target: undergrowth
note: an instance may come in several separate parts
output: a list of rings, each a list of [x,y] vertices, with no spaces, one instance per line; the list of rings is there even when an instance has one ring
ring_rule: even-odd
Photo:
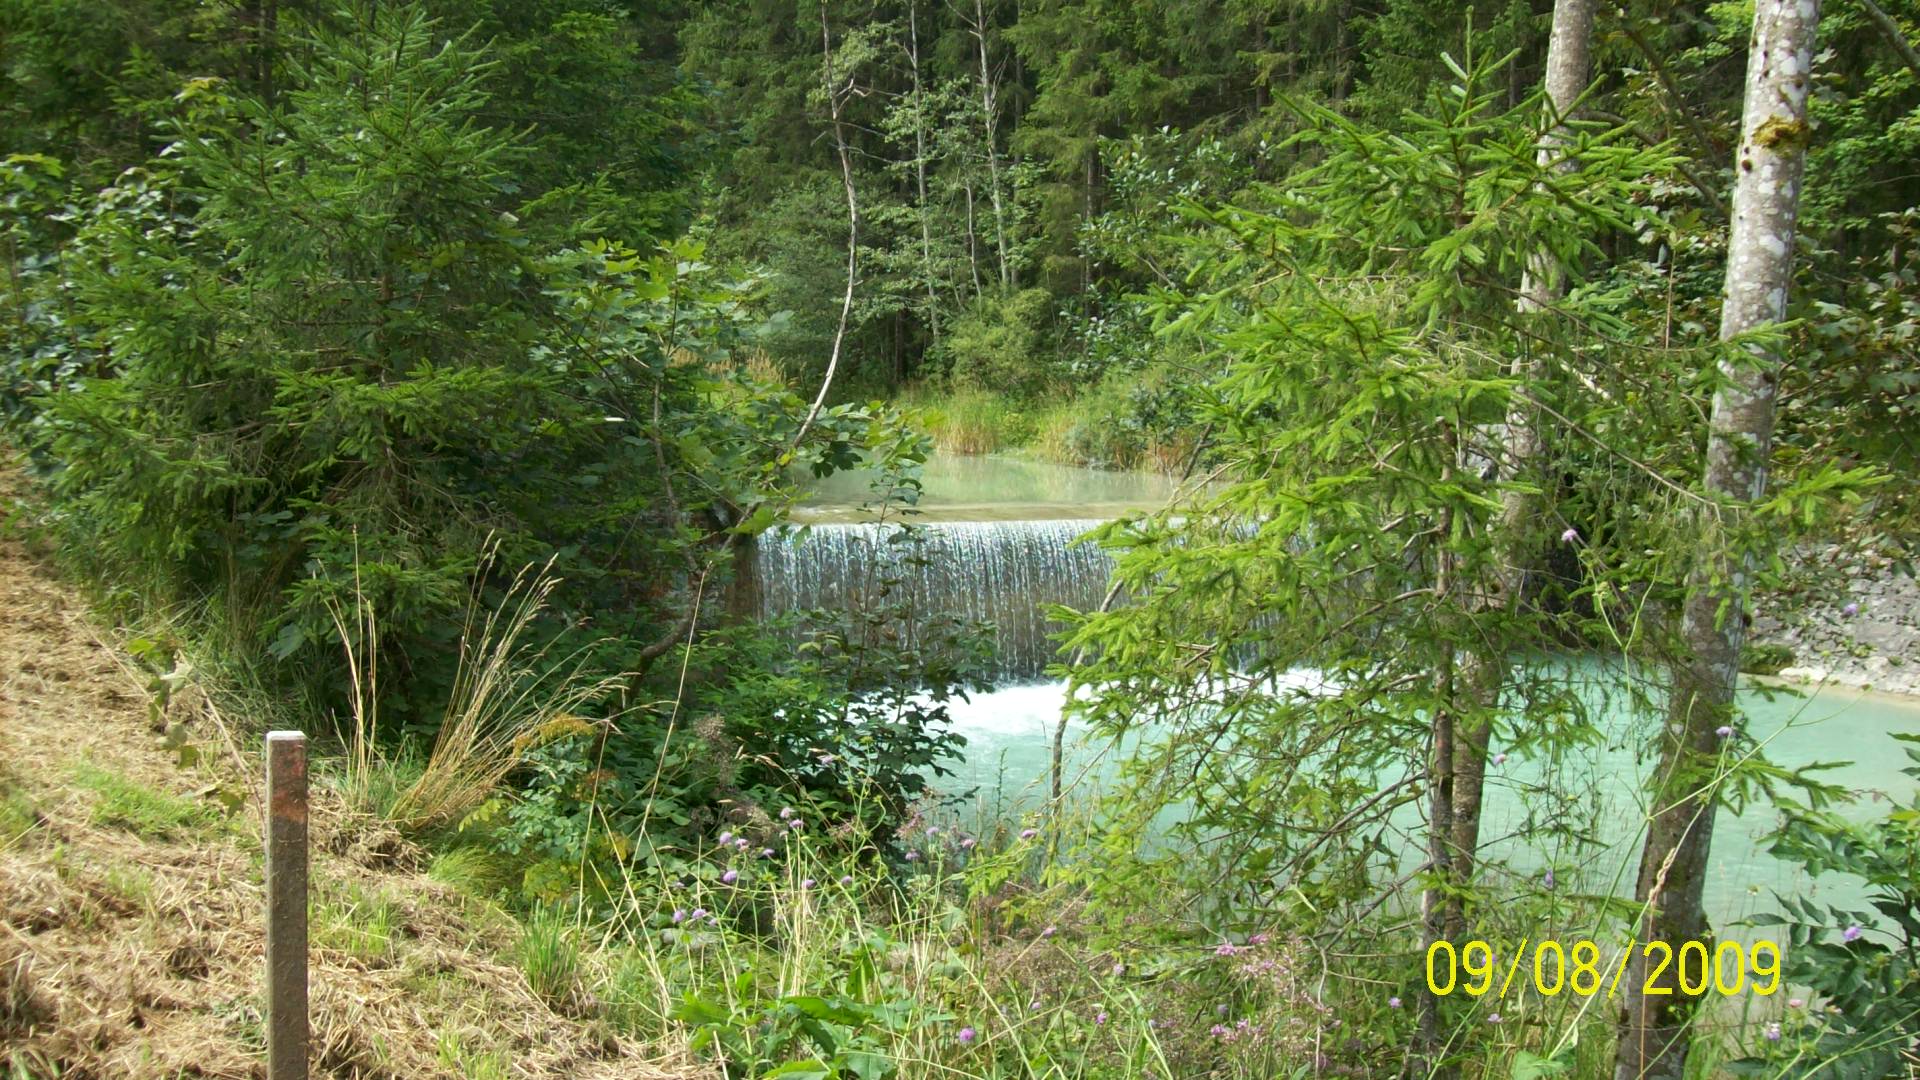
[[[1030,397],[971,387],[942,389],[926,383],[911,385],[896,397],[896,403],[909,411],[944,453],[969,455],[1020,452],[1057,464],[1105,469],[1153,471],[1171,475],[1183,474],[1195,460],[1201,433],[1180,408],[1177,390],[1165,380],[1143,376],[1125,379],[1111,378],[1082,387],[1060,387]]]

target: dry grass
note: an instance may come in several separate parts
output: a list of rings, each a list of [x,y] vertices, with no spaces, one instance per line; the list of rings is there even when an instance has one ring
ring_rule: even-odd
[[[736,352],[727,358],[712,362],[712,370],[719,374],[742,372],[753,382],[791,389],[791,381],[778,364],[764,349],[748,348]],[[672,360],[676,365],[699,362],[699,356],[683,350],[676,350]]]
[[[260,1001],[263,939],[257,756],[227,744],[210,702],[177,693],[162,719],[207,751],[192,768],[181,768],[150,726],[144,692],[88,623],[81,603],[13,540],[0,538],[0,761],[11,839],[0,845],[0,1075],[48,1080],[164,1080],[263,1077]],[[409,869],[417,861],[400,840],[346,811],[340,799],[317,787],[313,821],[316,935],[312,955],[313,1076],[338,1080],[513,1077],[652,1078],[704,1075],[700,1070],[619,1035],[601,1018],[557,1012],[531,988],[516,962],[521,934],[501,911]],[[214,805],[203,793],[217,784],[248,793],[234,820],[153,832],[97,819],[105,798],[118,797],[138,808]],[[108,777],[92,790],[69,782],[77,767]],[[360,933],[329,938],[322,928],[352,922]]]
[[[617,690],[625,676],[593,678],[583,674],[583,654],[553,657],[551,642],[532,644],[525,638],[560,579],[551,573],[552,559],[544,567],[523,566],[498,606],[483,605],[479,590],[498,552],[491,542],[482,554],[467,607],[454,685],[432,749],[416,771],[383,756],[377,745],[379,617],[357,586],[352,613],[335,608],[334,621],[345,650],[352,681],[348,774],[350,802],[414,835],[453,825],[492,795],[501,780],[519,763],[521,752],[556,730],[578,728],[585,707]]]

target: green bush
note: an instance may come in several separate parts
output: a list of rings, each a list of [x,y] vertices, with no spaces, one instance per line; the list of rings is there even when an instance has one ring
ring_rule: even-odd
[[[512,212],[515,169],[525,155],[511,134],[478,124],[489,102],[481,84],[489,58],[464,39],[447,43],[416,7],[392,6],[352,33],[317,33],[310,62],[274,105],[201,86],[174,123],[175,154],[129,173],[97,198],[68,257],[78,306],[110,361],[76,387],[46,399],[60,515],[114,577],[155,581],[159,600],[214,593],[246,646],[286,658],[332,648],[327,604],[361,592],[379,610],[397,661],[389,693],[430,701],[415,683],[443,681],[475,557],[489,532],[518,553],[592,542],[601,524],[585,507],[591,500],[645,498],[639,451],[615,438],[605,418],[619,403],[595,398],[580,356],[563,351],[557,297],[582,271],[561,253],[581,238],[556,226],[524,227]]]
[[[984,297],[951,322],[942,346],[947,358],[949,379],[955,388],[989,391],[1020,397],[1035,394],[1055,378],[1053,296],[1044,289],[1028,289],[1008,294]]]
[[[227,652],[275,659],[280,686],[310,688],[321,707],[342,707],[340,648],[329,609],[362,601],[379,614],[384,732],[430,736],[456,672],[462,611],[478,581],[485,601],[499,598],[512,568],[558,555],[552,571],[566,582],[534,636],[572,635],[558,656],[591,642],[611,671],[631,666],[639,648],[681,617],[685,601],[657,584],[687,574],[688,552],[718,518],[790,484],[767,464],[785,446],[800,407],[785,393],[720,394],[701,365],[670,362],[692,350],[724,351],[738,336],[728,291],[694,284],[700,247],[684,241],[649,257],[591,238],[593,222],[525,205],[530,150],[514,130],[489,125],[491,52],[404,5],[369,6],[349,21],[321,24],[271,103],[206,79],[189,86],[167,126],[169,152],[125,173],[84,207],[59,262],[70,325],[40,328],[43,347],[73,361],[15,361],[27,392],[5,406],[52,478],[52,514],[87,576],[106,590],[134,582],[137,603],[204,606]],[[867,422],[835,412],[814,426],[835,468],[849,460],[847,432]],[[697,474],[677,504],[662,469]],[[494,570],[478,565],[488,537],[498,546]],[[817,460],[813,441],[793,449],[803,465]]]
[[[1810,877],[1829,873],[1855,876],[1866,885],[1861,908],[1815,902],[1808,890],[1776,897],[1784,911],[1754,920],[1761,925],[1784,927],[1785,934],[1769,933],[1785,954],[1781,984],[1809,990],[1813,1007],[1788,1007],[1784,1019],[1770,1027],[1764,1052],[1737,1065],[1742,1076],[1872,1078],[1895,1075],[1920,1029],[1920,852],[1920,798],[1910,798],[1877,820],[1857,824],[1835,811],[1784,804],[1785,822],[1773,838],[1772,855],[1802,866]],[[1912,764],[1899,771],[1920,781],[1920,735],[1894,734]]]

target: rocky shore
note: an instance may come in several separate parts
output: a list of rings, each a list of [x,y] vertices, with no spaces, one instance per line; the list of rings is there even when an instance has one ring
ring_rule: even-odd
[[[1800,560],[1808,584],[1791,595],[1779,596],[1758,606],[1750,637],[1759,652],[1791,657],[1776,673],[1786,682],[1811,685],[1825,683],[1899,694],[1920,695],[1920,585],[1890,553],[1849,551],[1835,545],[1805,551]]]

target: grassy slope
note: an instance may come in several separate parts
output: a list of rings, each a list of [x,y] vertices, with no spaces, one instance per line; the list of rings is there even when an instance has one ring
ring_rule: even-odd
[[[16,540],[0,535],[0,1076],[10,1080],[262,1076],[261,980],[263,955],[259,775],[251,738],[237,747],[217,710],[195,694],[179,694],[156,716],[137,668],[88,619],[84,604]],[[591,1002],[537,995],[516,963],[523,935],[510,917],[417,871],[418,854],[389,833],[347,817],[329,791],[315,790],[311,989],[315,1076],[347,1078],[666,1077],[694,1072],[624,1039],[591,1015]],[[200,761],[183,767],[164,732],[197,750]],[[230,814],[215,797],[224,791],[245,800]]]

